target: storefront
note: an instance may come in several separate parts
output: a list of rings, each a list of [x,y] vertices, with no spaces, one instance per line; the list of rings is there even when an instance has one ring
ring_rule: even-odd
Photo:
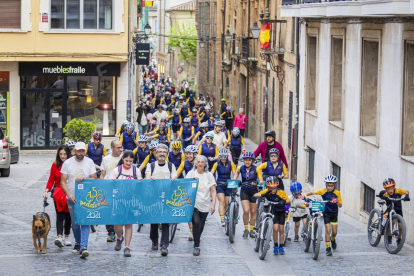
[[[117,128],[116,123],[117,84],[121,71],[121,63],[70,62],[20,62],[18,70],[20,78],[20,149],[54,149],[62,143],[63,129],[68,122],[74,118],[89,122],[95,122],[97,131],[101,131],[104,137],[114,136]]]

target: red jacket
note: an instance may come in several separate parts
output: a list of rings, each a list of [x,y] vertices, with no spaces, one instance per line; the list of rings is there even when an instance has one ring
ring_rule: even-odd
[[[244,114],[240,114],[240,113],[235,116],[233,127],[236,127],[240,129],[245,129],[246,127],[247,120],[247,116]]]
[[[46,190],[47,188],[50,192],[55,185],[55,189],[52,196],[56,204],[57,209],[59,212],[66,211],[64,212],[69,212],[69,210],[67,204],[66,196],[63,191],[60,184],[61,176],[61,172],[60,172],[62,165],[58,168],[54,162],[52,165],[50,174],[49,179],[47,183]]]
[[[263,142],[262,142],[254,152],[255,157],[258,157],[260,153],[262,159],[265,159],[266,155],[267,145],[267,141]],[[275,141],[274,146],[274,148],[278,149],[280,153],[280,157],[279,160],[281,160],[288,168],[288,165],[284,152],[282,145],[279,142]]]
[[[61,167],[57,168],[55,162],[52,163],[50,174],[46,187],[50,192],[54,184],[55,187],[60,187],[61,171],[60,173]]]

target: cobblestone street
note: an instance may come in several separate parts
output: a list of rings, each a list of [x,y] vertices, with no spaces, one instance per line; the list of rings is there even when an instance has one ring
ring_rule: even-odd
[[[161,257],[159,252],[152,251],[149,236],[149,228],[146,224],[139,234],[135,225],[131,246],[132,258],[123,257],[122,251],[116,252],[113,248],[115,244],[106,242],[106,231],[104,226],[99,226],[96,233],[91,233],[89,240],[90,257],[86,260],[80,259],[79,256],[71,253],[72,246],[60,249],[53,244],[56,232],[55,223],[55,212],[50,198],[46,211],[51,217],[52,227],[49,237],[47,255],[36,254],[32,244],[31,231],[32,215],[42,210],[42,195],[53,158],[53,154],[23,154],[18,164],[12,165],[10,178],[0,178],[0,234],[3,249],[0,253],[0,275],[148,275],[302,275],[411,275],[414,268],[414,249],[406,244],[398,255],[387,254],[382,241],[376,249],[369,245],[366,236],[365,225],[341,213],[339,219],[338,250],[334,252],[333,257],[325,257],[325,246],[321,245],[321,255],[317,261],[313,261],[310,253],[303,253],[302,243],[287,242],[285,256],[274,256],[270,250],[265,261],[261,261],[253,250],[254,239],[242,239],[243,222],[239,220],[235,242],[230,245],[223,228],[219,226],[219,218],[217,212],[209,217],[201,240],[201,257],[192,257],[192,243],[188,241],[189,230],[187,224],[180,224],[175,238],[169,249],[169,257]],[[249,143],[247,148],[255,146]],[[69,239],[74,242],[73,235]]]

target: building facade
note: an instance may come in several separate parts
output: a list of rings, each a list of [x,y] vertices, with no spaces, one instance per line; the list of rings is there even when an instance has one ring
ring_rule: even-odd
[[[340,181],[336,187],[341,191],[343,203],[342,211],[364,222],[368,220],[368,214],[374,207],[378,207],[376,196],[383,188],[383,180],[390,177],[396,181],[398,188],[414,191],[414,185],[414,90],[412,84],[414,80],[414,5],[414,1],[359,1],[357,2],[336,2],[297,4],[286,2],[282,9],[282,15],[301,17],[300,50],[301,57],[299,111],[300,124],[299,135],[299,164],[298,181],[308,183],[316,189],[324,188],[324,176],[331,173],[338,175]],[[402,202],[407,232],[407,242],[414,244],[414,219],[412,202]]]

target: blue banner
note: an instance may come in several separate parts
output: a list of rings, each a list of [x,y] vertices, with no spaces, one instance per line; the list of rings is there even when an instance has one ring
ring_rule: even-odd
[[[191,222],[193,213],[198,181],[191,179],[177,179],[174,181],[163,179],[161,180],[84,180],[80,183],[75,183],[75,198],[77,202],[75,205],[75,222],[80,225],[108,225],[131,224],[172,223],[184,223]]]

